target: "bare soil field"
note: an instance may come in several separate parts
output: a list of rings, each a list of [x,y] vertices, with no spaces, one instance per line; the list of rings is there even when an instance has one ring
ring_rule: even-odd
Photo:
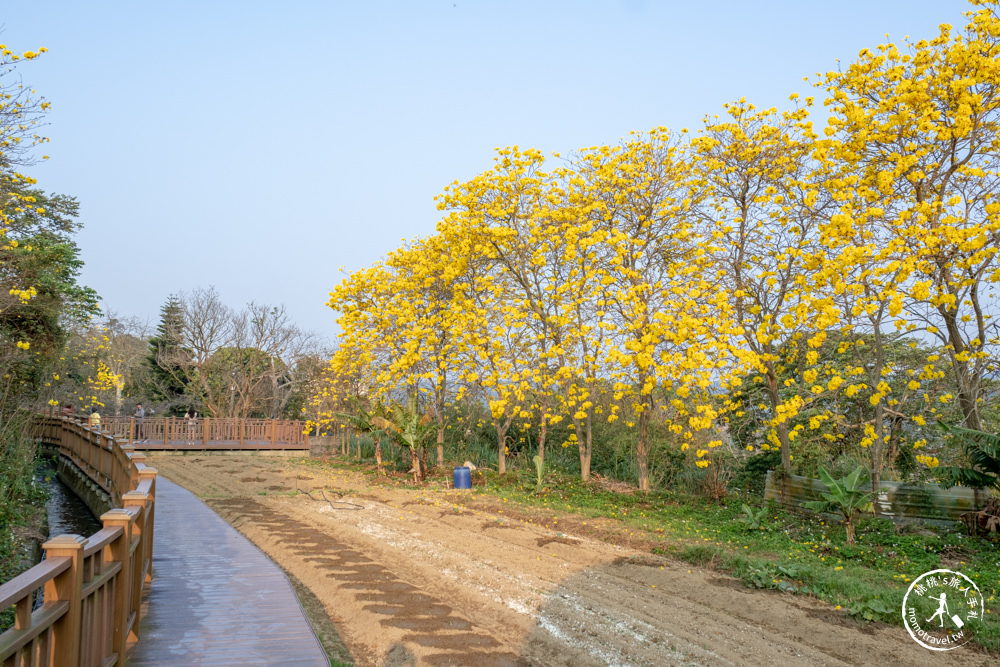
[[[148,460],[163,476],[193,491],[290,574],[317,632],[333,656],[362,665],[566,665],[989,665],[990,658],[967,647],[941,654],[919,647],[902,627],[859,623],[825,603],[804,596],[749,590],[739,580],[650,554],[642,539],[608,521],[505,505],[503,499],[429,485],[421,490],[371,484],[363,474],[277,458],[241,456],[150,456]],[[350,654],[332,635],[331,622]]]

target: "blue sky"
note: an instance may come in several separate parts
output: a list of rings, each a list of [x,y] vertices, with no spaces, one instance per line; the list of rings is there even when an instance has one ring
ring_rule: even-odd
[[[81,201],[83,281],[98,291],[108,308],[154,320],[168,294],[214,284],[229,304],[284,302],[299,325],[333,339],[335,314],[324,305],[342,266],[349,270],[368,266],[407,238],[431,234],[439,217],[432,198],[446,185],[490,168],[494,147],[516,145],[566,153],[656,126],[697,128],[703,115],[718,113],[724,103],[744,96],[759,107],[785,107],[790,93],[815,94],[802,79],[849,61],[862,49],[892,39],[933,37],[940,23],[964,24],[965,1],[880,0],[828,2],[645,2],[638,0],[599,2],[444,1],[378,2],[93,2],[34,0],[0,8],[1,40],[17,52],[47,46],[45,58],[22,65],[21,76],[51,102],[49,161],[30,169],[43,189],[76,196]]]

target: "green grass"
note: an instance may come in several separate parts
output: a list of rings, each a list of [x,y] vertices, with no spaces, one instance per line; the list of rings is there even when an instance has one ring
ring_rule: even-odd
[[[901,605],[910,582],[928,570],[946,568],[960,571],[976,582],[986,601],[987,614],[976,630],[976,641],[990,652],[1000,652],[1000,545],[967,535],[958,523],[952,529],[917,526],[896,527],[888,520],[865,518],[858,523],[856,546],[847,546],[843,527],[836,520],[814,515],[799,515],[770,504],[757,531],[740,521],[745,498],[733,496],[715,504],[702,497],[674,492],[619,494],[582,483],[578,478],[548,469],[541,491],[536,490],[535,470],[520,466],[502,478],[492,471],[484,471],[487,481],[474,487],[472,496],[532,508],[614,520],[622,529],[640,533],[651,552],[734,575],[751,588],[772,589],[796,595],[810,595],[834,605],[857,619],[902,625]],[[422,491],[450,478],[450,467],[443,471],[435,470]],[[371,466],[333,462],[332,466],[371,472]],[[752,507],[762,507],[760,499],[748,501]],[[412,486],[403,480],[403,489]]]
[[[844,528],[824,517],[791,513],[771,504],[758,530],[751,530],[741,519],[744,499],[733,497],[716,504],[697,496],[666,492],[629,495],[600,490],[572,478],[549,472],[547,489],[536,494],[534,477],[526,471],[501,480],[495,475],[488,476],[484,491],[516,504],[617,520],[623,527],[643,531],[654,544],[651,551],[699,565],[708,566],[740,578],[748,587],[779,590],[792,594],[810,595],[833,604],[858,619],[902,625],[901,609],[903,597],[910,582],[924,572],[942,567],[962,572],[974,580],[985,598],[988,612],[976,632],[976,641],[990,652],[1000,651],[1000,608],[997,597],[1000,586],[1000,548],[993,542],[968,536],[958,523],[953,528],[897,527],[887,520],[864,518],[858,526],[858,543],[853,547],[846,545]]]
[[[614,519],[632,530],[639,529],[657,543],[651,551],[734,575],[750,587],[810,595],[833,604],[859,619],[902,625],[901,602],[910,582],[923,573],[941,567],[961,571],[975,582],[986,599],[987,614],[975,633],[976,641],[990,652],[1000,651],[1000,549],[996,543],[967,535],[958,523],[953,528],[897,527],[889,520],[869,518],[860,521],[856,546],[847,546],[844,527],[823,517],[788,512],[770,504],[758,530],[752,530],[741,520],[743,498],[730,498],[715,504],[700,497],[668,492],[628,495],[598,490],[575,479],[549,474],[548,490],[535,494],[535,483],[530,474],[502,481],[491,475],[485,490],[522,505]]]

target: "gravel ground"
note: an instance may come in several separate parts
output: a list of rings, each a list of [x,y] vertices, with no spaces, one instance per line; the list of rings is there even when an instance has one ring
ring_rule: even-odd
[[[573,533],[582,523],[569,517],[555,530],[476,496],[444,489],[409,490],[369,485],[361,474],[322,470],[290,460],[241,456],[152,456],[150,462],[166,477],[192,490],[296,579],[309,593],[300,596],[332,655],[348,653],[358,665],[875,665],[988,665],[989,658],[967,647],[942,655],[917,646],[902,627],[858,623],[832,607],[811,598],[747,589],[736,579],[620,546]],[[326,629],[331,621],[344,645]]]

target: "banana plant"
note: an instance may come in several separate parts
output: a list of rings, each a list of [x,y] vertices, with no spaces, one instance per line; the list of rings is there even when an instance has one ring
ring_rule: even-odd
[[[839,513],[843,518],[846,531],[848,545],[855,545],[855,531],[854,518],[864,512],[873,512],[873,502],[874,493],[861,490],[869,485],[869,475],[863,466],[859,466],[842,479],[836,479],[823,467],[819,468],[820,479],[827,486],[827,492],[821,492],[822,501],[812,501],[804,503],[804,507],[817,512]]]
[[[738,518],[739,521],[747,525],[750,530],[756,530],[760,529],[762,521],[767,510],[767,507],[763,507],[758,510],[755,510],[746,503],[742,503],[742,509],[744,516]]]
[[[544,475],[544,461],[542,457],[538,455],[533,457],[533,462],[536,468],[537,483],[536,486],[536,493],[541,493]]]
[[[385,432],[377,422],[385,413],[385,408],[381,403],[377,403],[369,410],[364,410],[358,397],[350,397],[353,409],[353,414],[343,413],[334,413],[349,423],[354,431],[371,435],[373,439],[378,474],[382,474],[383,462],[381,452],[381,440]]]
[[[977,430],[957,427],[950,427],[939,421],[939,427],[960,439],[967,460],[971,467],[950,466],[934,468],[935,472],[944,487],[950,487],[956,484],[969,487],[989,489],[995,494],[1000,490],[1000,435]],[[1000,499],[995,495],[988,499],[983,508],[964,513],[960,517],[972,534],[984,533],[995,539],[1000,533]]]
[[[424,476],[424,471],[418,455],[418,450],[425,445],[436,431],[436,426],[430,413],[421,414],[418,408],[417,397],[414,392],[410,397],[405,407],[398,403],[391,403],[383,414],[373,418],[372,423],[381,429],[400,445],[410,449],[415,483],[423,482]]]
[[[933,470],[946,488],[955,485],[1000,490],[1000,435],[971,429],[949,426],[939,421],[938,426],[959,439],[971,467],[943,466]]]

